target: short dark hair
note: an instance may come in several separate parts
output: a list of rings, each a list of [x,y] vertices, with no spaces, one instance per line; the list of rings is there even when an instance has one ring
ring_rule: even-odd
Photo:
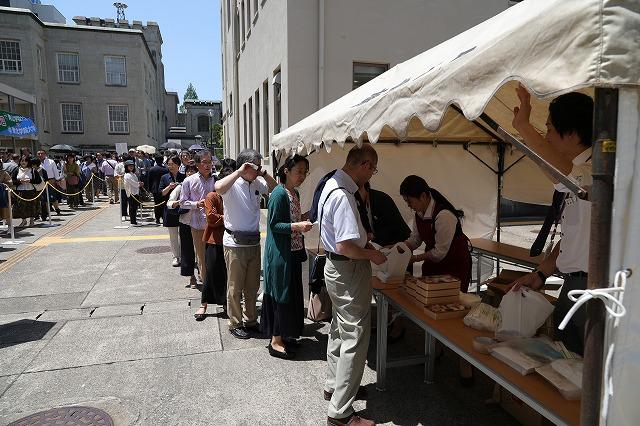
[[[173,156],[171,156],[167,161],[167,162],[171,162],[175,164],[176,165],[180,166],[182,163],[179,156],[175,155]]]
[[[154,159],[155,163],[159,166],[163,164],[164,160],[164,157],[159,155],[158,155],[154,157]]]
[[[360,146],[354,146],[349,152],[347,156],[346,163],[352,166],[358,166],[363,163],[367,161],[378,162],[378,156],[376,151],[369,143],[364,143]]]
[[[408,175],[402,182],[400,186],[400,194],[404,197],[420,198],[423,193],[432,197],[437,203],[442,205],[444,209],[451,211],[457,218],[462,218],[464,214],[463,210],[457,209],[451,204],[451,202],[438,191],[432,188],[427,184],[426,180],[419,176],[415,175]]]
[[[253,163],[257,160],[262,160],[262,155],[254,149],[245,149],[240,152],[237,158],[236,163],[237,168],[241,167],[244,163]]]
[[[225,177],[234,172],[237,168],[237,166],[236,161],[230,158],[225,158],[221,161],[221,165],[222,165],[219,178],[221,178]]]
[[[277,175],[282,183],[286,183],[286,178],[285,169],[291,171],[298,163],[303,162],[306,164],[307,168],[309,167],[309,162],[307,158],[300,155],[296,154],[287,158],[284,163],[278,170]]]
[[[575,132],[580,140],[580,144],[586,146],[591,146],[593,142],[593,113],[594,103],[592,98],[584,93],[572,92],[557,97],[549,104],[549,118],[556,131],[563,137],[571,132]]]

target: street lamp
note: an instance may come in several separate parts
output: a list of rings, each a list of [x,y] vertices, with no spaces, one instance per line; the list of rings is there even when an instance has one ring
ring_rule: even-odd
[[[211,122],[213,117],[213,113],[214,113],[213,109],[208,109],[209,123],[208,121],[209,127],[209,143],[211,148],[214,148],[213,144],[212,133],[212,126]]]

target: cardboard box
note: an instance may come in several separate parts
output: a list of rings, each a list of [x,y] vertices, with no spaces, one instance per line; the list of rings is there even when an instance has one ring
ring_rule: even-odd
[[[500,387],[500,406],[524,426],[549,426],[554,424],[548,420],[521,400],[502,387]]]
[[[411,277],[406,279],[405,284],[412,284],[423,289],[427,291],[439,291],[444,290],[459,289],[461,284],[459,280],[455,279],[450,280],[446,281],[435,281],[426,277],[419,278]]]
[[[429,297],[433,298],[435,297],[458,296],[459,294],[459,288],[442,289],[434,290],[426,290],[416,284],[412,283],[407,283],[406,286],[410,288],[419,294],[425,297]]]

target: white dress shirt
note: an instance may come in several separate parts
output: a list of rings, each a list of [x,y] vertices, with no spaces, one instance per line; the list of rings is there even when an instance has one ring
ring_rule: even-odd
[[[561,273],[569,273],[581,271],[588,272],[589,245],[590,237],[591,211],[591,202],[580,199],[562,184],[554,184],[555,190],[566,193],[566,197],[561,219],[561,229],[560,252],[556,261],[556,266]],[[588,148],[573,159],[573,167],[568,177],[580,186],[589,190],[592,184],[592,166],[591,161],[592,149]]]
[[[224,228],[233,231],[259,232],[260,214],[260,200],[262,195],[268,194],[269,190],[268,186],[264,178],[259,177],[250,183],[240,176],[229,189],[228,191],[221,195],[224,203]],[[227,247],[244,247],[235,243],[232,235],[225,231],[223,238],[223,245]]]
[[[41,167],[46,171],[48,179],[61,180],[60,172],[54,160],[46,157],[41,163]]]
[[[321,227],[320,231],[322,244],[327,251],[337,253],[337,244],[346,241],[351,241],[363,249],[369,239],[360,219],[354,194],[359,188],[350,176],[341,169],[338,169],[333,176],[326,183],[321,194],[318,206],[318,221],[320,221],[320,214],[322,213]],[[332,190],[341,187],[346,188],[334,191],[328,196]]]
[[[427,259],[433,262],[438,262],[442,260],[448,252],[456,230],[458,220],[454,214],[448,210],[441,210],[435,219],[435,246],[426,253]],[[415,218],[412,224],[411,233],[408,240],[410,245],[417,248],[423,243],[419,233]],[[435,206],[435,202],[433,196],[423,215],[417,212],[415,213],[422,219],[432,219]]]

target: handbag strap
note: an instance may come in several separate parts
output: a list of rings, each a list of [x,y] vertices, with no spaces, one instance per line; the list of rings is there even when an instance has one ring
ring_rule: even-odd
[[[322,224],[323,212],[324,206],[333,192],[337,190],[342,189],[346,191],[347,189],[344,187],[340,186],[335,188],[330,191],[322,204],[322,206],[320,210],[319,219],[319,236],[318,241],[317,254],[315,255],[319,255],[319,250],[321,239],[322,228]]]

